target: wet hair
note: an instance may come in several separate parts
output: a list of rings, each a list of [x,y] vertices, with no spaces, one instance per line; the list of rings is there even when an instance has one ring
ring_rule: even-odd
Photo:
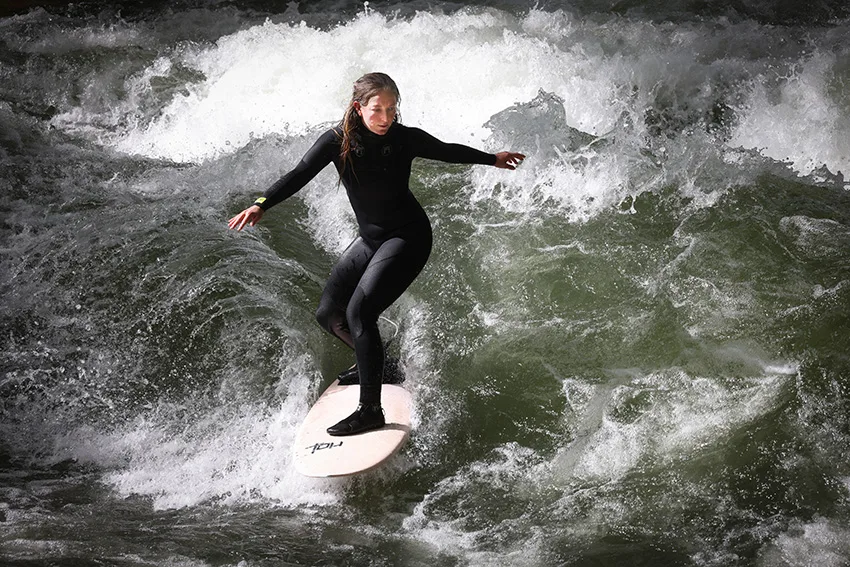
[[[362,106],[366,106],[371,98],[381,92],[387,92],[394,96],[398,105],[401,99],[397,85],[386,73],[374,72],[361,76],[353,85],[352,97],[346,110],[341,124],[342,138],[340,154],[343,170],[349,161],[352,148],[352,139],[355,129],[362,124],[362,120],[355,107],[355,101]],[[400,121],[400,114],[396,113],[395,121]]]

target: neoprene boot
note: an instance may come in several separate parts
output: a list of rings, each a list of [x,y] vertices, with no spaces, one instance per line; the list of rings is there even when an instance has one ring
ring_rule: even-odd
[[[340,385],[351,385],[359,383],[359,375],[356,363],[349,368],[339,373],[338,377]]]
[[[365,405],[361,403],[351,415],[332,426],[327,428],[328,434],[334,436],[341,436],[352,435],[380,428],[385,425],[385,419],[383,411],[380,405]]]
[[[382,378],[382,383],[387,384],[400,384],[405,381],[405,377],[401,363],[398,358],[387,356],[385,362],[384,370]],[[351,385],[359,383],[359,372],[356,364],[338,375],[339,385]]]

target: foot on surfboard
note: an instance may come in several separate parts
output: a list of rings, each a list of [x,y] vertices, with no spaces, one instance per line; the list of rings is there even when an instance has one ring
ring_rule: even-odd
[[[332,436],[341,436],[352,435],[380,428],[385,425],[385,419],[383,411],[380,405],[369,405],[359,404],[354,413],[332,426],[327,428],[327,433]]]
[[[382,379],[382,383],[387,384],[401,384],[405,379],[404,372],[400,360],[394,357],[386,357],[384,371]],[[359,375],[357,366],[356,364],[338,375],[339,385],[351,385],[359,383]]]
[[[339,384],[341,385],[351,385],[359,383],[359,375],[357,366],[356,364],[338,374]]]

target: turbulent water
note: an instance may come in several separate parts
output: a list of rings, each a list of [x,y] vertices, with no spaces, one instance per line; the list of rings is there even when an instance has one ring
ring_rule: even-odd
[[[850,564],[850,188],[850,15],[840,2],[603,2],[527,3],[495,1],[461,4],[196,2],[56,4],[7,12],[0,20],[0,345],[0,564],[14,566],[538,565],[839,566]],[[390,73],[402,89],[402,120],[449,141],[529,156],[517,172],[418,160],[410,183],[435,226],[435,248],[426,270],[386,315],[401,327],[393,349],[404,365],[415,403],[411,441],[386,467],[358,478],[326,480],[303,478],[293,471],[290,444],[311,403],[353,355],[321,331],[312,318],[325,277],[357,228],[331,167],[293,198],[271,210],[257,228],[236,234],[225,223],[297,162],[319,133],[340,119],[354,79],[373,69]]]

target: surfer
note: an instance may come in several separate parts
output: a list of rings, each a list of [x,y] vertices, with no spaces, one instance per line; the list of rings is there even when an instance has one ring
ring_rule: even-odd
[[[399,298],[425,266],[432,247],[431,222],[409,188],[412,159],[419,157],[453,163],[480,164],[513,170],[526,156],[512,152],[486,153],[464,145],[444,143],[420,129],[402,126],[398,109],[400,94],[395,82],[385,73],[368,73],[355,82],[352,97],[340,125],[323,133],[297,166],[266,190],[254,204],[229,220],[229,228],[241,230],[247,225],[254,226],[268,209],[297,192],[331,162],[335,165],[356,217],[360,232],[334,266],[322,294],[316,316],[320,325],[354,350],[360,387],[358,408],[350,415],[326,430],[332,435],[350,435],[383,427],[385,420],[380,400],[385,354],[378,327],[379,315]]]

